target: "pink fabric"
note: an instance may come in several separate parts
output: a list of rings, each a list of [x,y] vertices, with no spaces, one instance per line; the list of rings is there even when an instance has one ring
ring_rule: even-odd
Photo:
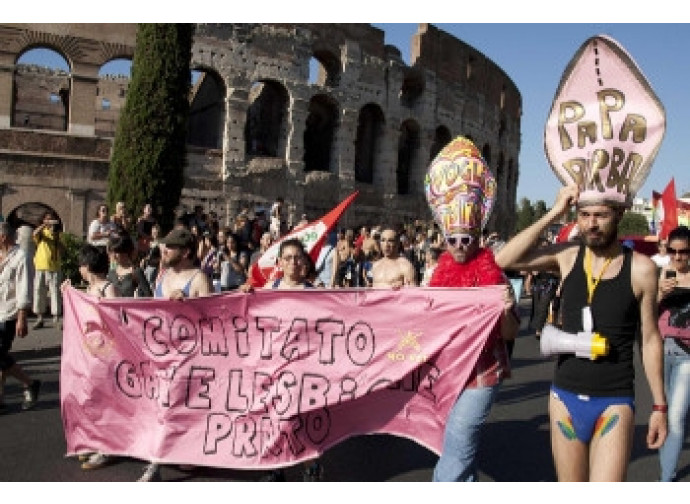
[[[64,333],[61,373],[61,408],[68,455],[92,451],[162,462],[233,468],[281,467],[316,457],[339,442],[358,434],[387,433],[410,438],[439,454],[446,417],[467,380],[488,337],[499,321],[503,308],[503,287],[464,288],[409,288],[398,290],[260,290],[251,294],[231,293],[181,301],[150,299],[96,299],[70,287],[64,290]]]
[[[618,42],[604,35],[589,38],[575,54],[565,70],[555,96],[545,129],[545,149],[548,160],[555,174],[563,184],[574,184],[580,187],[579,203],[631,204],[634,197],[645,182],[661,144],[666,128],[665,110],[651,86],[633,59]]]

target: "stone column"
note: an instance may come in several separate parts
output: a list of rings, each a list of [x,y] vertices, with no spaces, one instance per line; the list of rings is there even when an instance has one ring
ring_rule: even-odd
[[[355,172],[354,168],[355,156],[355,139],[357,131],[358,110],[346,108],[341,111],[340,124],[335,135],[333,152],[335,159],[334,165],[340,185],[340,189],[341,201],[355,190]]]
[[[223,148],[223,168],[222,179],[225,181],[231,178],[233,172],[240,167],[244,166],[246,162],[246,152],[243,132],[245,127],[248,107],[248,93],[245,89],[235,88],[228,88],[225,104],[226,115],[225,120]]]
[[[390,198],[393,202],[397,193],[397,177],[398,145],[400,136],[399,123],[395,120],[395,125],[388,126],[384,126],[383,134],[377,147],[377,152],[374,179],[374,183],[377,189],[383,192],[385,198]]]
[[[304,198],[305,177],[303,156],[304,152],[304,134],[309,105],[307,101],[299,98],[295,98],[290,109],[289,120],[289,128],[290,134],[287,139],[286,148],[287,179],[294,182],[287,189],[285,197],[288,204],[288,214],[285,218],[289,225],[295,225],[299,220],[305,209]]]
[[[338,203],[354,192],[356,187],[354,166],[355,160],[355,139],[357,132],[358,110],[350,108],[343,108],[341,111],[340,124],[335,134],[333,154],[335,158],[334,166],[338,180],[339,186],[339,198]],[[339,227],[347,227],[352,225],[352,212],[346,212],[344,217],[339,222]]]
[[[92,75],[84,73],[72,73],[69,109],[69,125],[68,132],[75,135],[86,136],[95,136],[95,108],[96,90],[98,82],[97,70],[95,70]]]
[[[0,128],[10,128],[11,124],[13,83],[13,80],[15,65],[8,62],[2,61],[0,64]]]
[[[89,189],[68,189],[67,194],[67,198],[70,203],[70,213],[68,222],[63,222],[66,231],[85,238],[86,237],[88,224],[87,219],[87,205]]]

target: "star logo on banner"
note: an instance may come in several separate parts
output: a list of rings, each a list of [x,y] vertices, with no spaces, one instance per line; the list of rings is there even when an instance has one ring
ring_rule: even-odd
[[[407,349],[412,349],[418,352],[422,349],[418,339],[424,334],[420,331],[417,332],[409,330],[405,332],[399,330],[399,333],[401,333],[401,337],[396,350],[401,351]]]

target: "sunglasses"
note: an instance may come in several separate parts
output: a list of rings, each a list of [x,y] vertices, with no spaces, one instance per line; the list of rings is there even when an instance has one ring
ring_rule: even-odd
[[[686,255],[690,254],[690,249],[686,248],[687,249],[676,249],[667,246],[667,251],[669,255],[673,255],[677,254]]]
[[[446,242],[451,246],[456,248],[462,245],[462,246],[467,247],[471,245],[475,239],[473,235],[467,234],[454,234],[446,236]]]

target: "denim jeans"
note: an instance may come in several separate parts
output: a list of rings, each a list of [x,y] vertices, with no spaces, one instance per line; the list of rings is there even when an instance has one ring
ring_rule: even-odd
[[[477,480],[477,469],[476,460],[478,451],[481,429],[487,418],[499,388],[498,384],[490,387],[468,388],[462,392],[451,410],[446,423],[441,457],[438,461],[433,474],[433,481],[463,481],[468,482]]]
[[[664,444],[659,451],[661,470],[661,481],[673,481],[676,471],[676,467],[685,436],[685,421],[690,403],[690,355],[677,345],[672,338],[664,338],[664,376],[665,392],[668,403],[668,434]]]

